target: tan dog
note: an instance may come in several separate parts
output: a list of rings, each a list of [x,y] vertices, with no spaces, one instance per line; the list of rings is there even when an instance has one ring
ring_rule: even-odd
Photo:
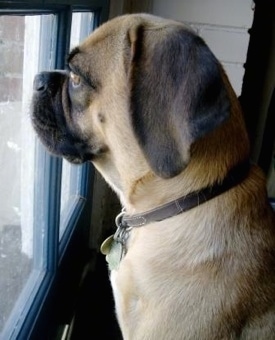
[[[71,73],[61,72],[41,73],[36,78],[33,105],[33,124],[41,139],[51,151],[76,163],[92,161],[118,195],[127,214],[119,227],[125,234],[105,246],[108,252],[117,247],[119,256],[111,266],[116,268],[111,273],[117,316],[125,340],[241,339],[275,339],[275,230],[274,215],[268,202],[263,174],[256,166],[248,166],[249,144],[239,104],[221,66],[202,40],[188,28],[179,23],[147,15],[127,15],[110,21],[99,28],[77,48],[72,51],[68,60]],[[169,205],[150,215],[153,219],[139,227],[131,225],[133,218],[146,220],[147,212],[170,203],[180,209],[173,214]],[[191,197],[191,206],[185,206]]]

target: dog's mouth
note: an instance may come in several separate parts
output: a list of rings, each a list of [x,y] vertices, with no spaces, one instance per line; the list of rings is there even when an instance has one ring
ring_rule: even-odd
[[[39,138],[49,151],[55,155],[64,157],[70,162],[76,164],[80,164],[87,161],[91,161],[96,157],[106,151],[101,147],[96,147],[96,143],[91,147],[89,137],[83,137],[77,127],[66,118],[65,111],[70,109],[68,97],[64,99],[64,93],[62,93],[62,89],[65,85],[68,77],[67,72],[59,71],[53,72],[43,72],[37,75],[34,80],[34,90],[32,102],[32,124]],[[65,91],[66,96],[68,96],[67,92]]]

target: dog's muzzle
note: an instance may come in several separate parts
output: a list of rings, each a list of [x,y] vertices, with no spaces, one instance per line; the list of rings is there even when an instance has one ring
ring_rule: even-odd
[[[43,92],[46,90],[47,90],[48,86],[49,78],[49,74],[45,72],[39,74],[37,74],[34,79],[33,85],[33,89],[34,91],[42,93]]]
[[[36,93],[40,95],[48,91],[50,91],[51,95],[54,95],[58,90],[61,86],[65,79],[68,75],[66,71],[61,70],[58,70],[54,71],[45,71],[37,74],[34,79],[33,84],[33,89]]]
[[[90,148],[88,141],[84,140],[77,128],[74,124],[66,119],[65,110],[70,111],[70,106],[69,105],[70,101],[68,97],[67,91],[62,91],[66,83],[68,76],[68,72],[56,70],[58,71],[46,72],[42,72],[36,75],[33,82],[33,88],[34,92],[33,97],[33,105],[32,120],[34,128],[43,144],[46,146],[49,151],[59,156],[64,156],[68,161],[77,164],[93,159],[93,152]],[[66,102],[67,108],[64,110],[64,102]],[[64,96],[65,92],[66,99]]]

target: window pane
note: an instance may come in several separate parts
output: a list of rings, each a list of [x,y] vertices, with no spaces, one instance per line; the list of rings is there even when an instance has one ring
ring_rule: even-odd
[[[44,244],[46,236],[44,225],[41,221],[42,216],[35,213],[38,206],[43,205],[42,196],[38,194],[37,184],[41,182],[41,175],[38,165],[40,149],[37,145],[29,117],[33,78],[40,68],[52,68],[54,60],[52,33],[56,28],[55,15],[31,16],[8,16],[2,15],[0,19],[0,53],[1,57],[0,70],[0,157],[1,161],[0,172],[0,325],[0,338],[8,339],[10,334],[14,329],[14,324],[23,319],[24,314],[31,302],[30,296],[35,295],[35,289],[43,277],[45,265]],[[48,38],[45,42],[41,40],[45,34]]]
[[[59,238],[61,239],[69,223],[70,218],[74,212],[78,201],[81,197],[81,178],[83,175],[83,166],[71,165],[67,161],[63,160],[62,173],[61,206],[60,229]],[[72,48],[76,46],[86,37],[90,34],[93,28],[94,24],[94,14],[90,12],[74,12],[72,18],[71,38],[70,43],[70,47]]]
[[[92,32],[94,25],[94,13],[90,12],[74,12],[73,14],[72,21],[71,38],[70,43],[70,47],[72,48],[76,46]]]

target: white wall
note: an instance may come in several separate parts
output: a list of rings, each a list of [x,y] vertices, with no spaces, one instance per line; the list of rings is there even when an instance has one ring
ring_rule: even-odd
[[[246,60],[246,56],[249,40],[248,29],[252,26],[253,14],[253,0],[172,0],[168,1],[164,0],[152,0],[150,11],[156,15],[174,19],[185,22],[191,25],[204,39],[216,56],[222,63],[238,96],[241,92],[242,82],[244,71],[243,66]]]

